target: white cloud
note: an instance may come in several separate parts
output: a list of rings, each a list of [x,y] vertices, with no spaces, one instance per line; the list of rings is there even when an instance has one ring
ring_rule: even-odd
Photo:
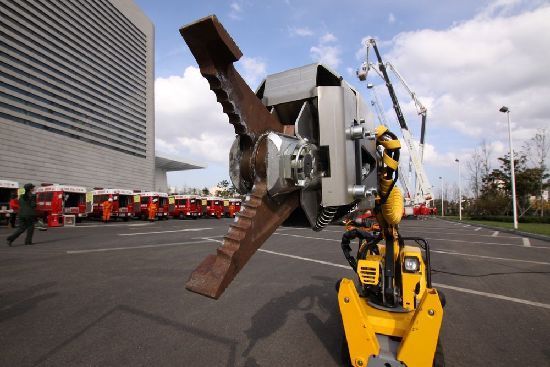
[[[396,19],[394,14],[393,13],[389,13],[388,18],[388,23],[391,24],[395,23]]]
[[[259,58],[256,58],[243,56],[237,64],[237,67],[241,73],[241,74],[247,83],[253,90],[257,87],[259,83],[267,74],[266,70],[267,68],[266,63]]]
[[[495,0],[486,7],[479,12],[476,17],[478,19],[484,19],[497,17],[508,16],[515,14],[519,12],[530,10],[533,10],[543,5],[548,3],[543,0]]]
[[[157,78],[155,82],[156,147],[158,152],[174,155],[200,163],[218,163],[227,164],[229,149],[234,138],[234,131],[221,107],[217,102],[215,95],[209,88],[208,82],[202,77],[198,68],[194,67],[187,67],[182,76],[172,76],[165,78]]]
[[[335,34],[329,33],[325,33],[320,39],[320,43],[329,43],[336,42],[337,40],[336,36],[333,35]]]
[[[237,2],[232,2],[230,5],[230,10],[229,14],[228,14],[231,19],[237,20],[241,20],[243,11],[242,6]]]
[[[220,163],[228,163],[229,148],[234,140],[234,134],[230,133],[225,135],[217,134],[213,134],[210,132],[203,132],[197,137],[181,136],[176,138],[180,146],[186,147],[192,156],[205,157],[208,161]]]
[[[425,165],[429,165],[433,167],[447,167],[453,165],[456,158],[464,157],[471,154],[472,150],[466,148],[457,153],[451,152],[443,153],[437,150],[437,149],[433,144],[425,143],[423,153],[423,161]],[[400,159],[401,167],[408,167],[410,156],[407,144],[401,138],[401,150]],[[413,142],[417,148],[417,153],[420,154],[418,141]]]
[[[316,46],[312,46],[310,49],[311,56],[315,61],[324,64],[336,69],[341,62],[339,55],[340,55],[340,48],[333,46],[320,45]]]
[[[507,125],[506,116],[497,110],[503,105],[510,106],[515,147],[521,146],[521,141],[530,138],[538,128],[547,126],[550,113],[550,69],[547,64],[550,57],[550,6],[534,1],[499,0],[491,4],[472,19],[452,26],[444,30],[427,29],[401,33],[394,38],[392,47],[385,58],[396,66],[423,103],[428,107],[428,122],[431,127],[448,130],[448,135],[469,143],[467,148],[473,147],[483,139],[507,145]],[[401,99],[408,114],[415,111],[405,102],[409,99]]]
[[[237,12],[241,12],[242,11],[241,6],[237,3],[234,2],[230,4],[231,9]]]
[[[168,143],[168,142],[158,137],[155,137],[155,150],[160,153],[163,153],[171,155],[176,155],[178,154],[178,150],[175,145],[175,144]]]
[[[327,65],[335,69],[337,69],[341,62],[340,53],[341,55],[341,50],[339,46],[334,44],[338,39],[331,33],[327,33],[320,37],[319,42],[316,46],[312,46],[310,49],[310,54],[313,60],[319,63]]]
[[[361,47],[356,51],[355,56],[356,60],[364,61],[364,60],[366,56],[366,49],[365,45],[368,40],[374,38],[379,49],[381,48],[390,47],[394,44],[392,40],[381,40],[376,37],[375,37],[368,35],[364,37],[363,37],[361,41]]]
[[[289,34],[292,36],[308,37],[314,35],[314,33],[310,28],[306,27],[291,27],[293,28],[289,28]]]

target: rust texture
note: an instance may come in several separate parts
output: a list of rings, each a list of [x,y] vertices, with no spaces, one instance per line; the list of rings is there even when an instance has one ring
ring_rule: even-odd
[[[207,256],[192,273],[186,285],[187,289],[200,294],[217,299],[255,252],[299,205],[299,192],[287,195],[281,202],[274,202],[267,194],[265,175],[265,144],[262,137],[268,132],[283,132],[284,128],[277,118],[269,112],[235,69],[233,65],[242,55],[241,51],[214,15],[212,15],[180,28],[180,33],[188,45],[200,68],[201,73],[207,80],[218,101],[241,139],[241,158],[240,166],[241,178],[246,182],[250,192],[223,240],[222,246],[218,248],[216,254]]]

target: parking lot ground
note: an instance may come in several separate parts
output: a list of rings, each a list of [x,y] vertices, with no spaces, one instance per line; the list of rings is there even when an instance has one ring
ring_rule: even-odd
[[[302,228],[280,228],[252,258],[219,300],[215,301],[186,291],[184,285],[190,273],[203,258],[217,247],[231,219],[190,221],[172,220],[154,223],[138,222],[107,224],[89,222],[75,227],[57,228],[35,233],[35,246],[22,246],[23,238],[18,239],[11,248],[3,244],[0,249],[0,366],[205,366],[293,366],[297,365],[340,366],[341,323],[334,284],[342,277],[354,278],[340,250],[342,227],[330,226],[321,233]],[[447,298],[442,336],[447,366],[546,366],[550,357],[550,243],[531,239],[527,242],[518,236],[433,219],[424,221],[404,221],[400,229],[404,236],[420,236],[428,238],[432,248],[433,281]],[[4,227],[0,229],[0,239],[4,240],[10,231]]]

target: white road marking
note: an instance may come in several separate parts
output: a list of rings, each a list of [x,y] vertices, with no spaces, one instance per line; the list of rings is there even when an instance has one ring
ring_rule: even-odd
[[[213,228],[189,228],[187,229],[176,230],[160,231],[149,232],[133,233],[127,233],[117,234],[120,236],[131,236],[137,235],[158,234],[166,233],[187,232],[193,232],[198,231],[209,230]]]
[[[413,228],[420,228],[423,230],[416,230],[409,226],[402,226],[399,231],[403,233],[408,232],[418,233],[433,232],[437,232],[437,234],[446,235],[474,236],[481,237],[495,237],[494,233],[491,235],[478,234],[463,232],[441,232],[444,228],[438,229],[418,227]],[[308,227],[281,227],[277,231],[300,230],[313,231]],[[337,233],[343,234],[346,231],[343,229],[340,231],[323,229],[322,232]],[[520,239],[522,237],[516,236],[500,236],[500,238]],[[496,233],[499,234],[498,230]]]
[[[521,304],[550,309],[550,304],[548,304],[537,302],[516,298],[506,296],[497,294],[478,291],[439,283],[433,283],[433,286],[445,289],[448,289],[464,293],[477,295],[497,299],[513,302]],[[295,259],[305,261],[341,268],[347,269],[351,269],[349,265],[344,265],[325,261],[302,257],[268,250],[260,249],[258,251],[265,253],[286,257]]]
[[[490,236],[493,237],[497,237],[499,233],[499,231],[497,231],[493,232],[494,233]]]
[[[503,300],[509,301],[521,304],[550,309],[550,304],[541,303],[539,302],[535,302],[517,298],[505,296],[497,294],[478,291],[464,288],[447,285],[438,283],[433,283],[434,286],[439,288],[448,289],[464,293],[472,294]]]
[[[148,223],[130,224],[126,224],[118,223],[120,224],[112,223],[107,224],[103,223],[104,224],[81,224],[74,226],[64,226],[61,228],[84,228],[105,227],[103,228],[112,227],[123,227],[142,226],[146,226],[153,225],[153,223]]]
[[[291,230],[306,230],[312,232],[314,231],[309,227],[281,227],[276,230],[279,231],[284,230],[282,231]],[[341,230],[335,230],[323,229],[322,232],[337,233],[343,234],[345,231],[344,227],[340,227],[343,229]]]
[[[78,250],[71,250],[65,252],[68,254],[76,254],[89,253],[106,252],[115,251],[128,250],[141,249],[162,247],[185,245],[203,243],[208,242],[203,240],[203,241],[180,242],[176,243],[159,244],[149,245],[134,246],[124,247],[102,248],[98,249]]]
[[[436,238],[426,238],[424,239],[438,241],[457,242],[469,244],[482,244],[502,246],[508,246],[519,247],[524,248],[524,245],[511,244],[505,243],[481,242],[477,242],[461,240],[444,239]],[[284,233],[275,232],[276,235],[289,236],[298,238],[311,239],[323,241],[341,242],[341,240],[335,239],[306,236],[298,235],[294,234]],[[550,247],[544,246],[530,246],[529,248],[545,249],[550,250]]]
[[[474,231],[478,231],[482,229],[481,227],[477,227]]]
[[[533,261],[529,260],[524,260],[509,258],[494,257],[481,255],[469,254],[455,252],[436,250],[431,249],[431,253],[436,253],[461,256],[479,258],[496,260],[520,262],[529,263],[540,265],[550,265],[550,263],[546,262]],[[340,240],[314,237],[305,236],[299,235],[295,235],[283,233],[279,233],[275,232],[274,234],[286,236],[309,239],[329,241],[336,242],[341,242]],[[507,245],[512,246],[516,246],[523,247],[520,245],[516,245],[508,244]],[[550,247],[539,247],[541,248],[550,249]],[[467,241],[454,240],[456,241],[465,242],[469,242]]]
[[[433,238],[425,237],[425,239],[434,241],[453,242],[457,242],[469,244],[495,245],[500,246],[509,246],[525,248],[526,247],[525,245],[521,245],[506,243],[483,242],[475,241],[459,240],[451,239],[437,238]],[[550,250],[550,246],[529,246],[529,248],[544,249]]]
[[[337,264],[325,261],[308,258],[298,256],[284,253],[281,253],[273,251],[262,249],[258,249],[259,252],[262,252],[277,255],[291,258],[305,261],[317,263],[321,264],[326,265],[343,268],[347,269],[351,269],[352,268],[348,265]]]
[[[322,238],[306,236],[291,234],[274,232],[274,234],[278,235],[294,237],[301,238],[319,240],[324,241],[341,242],[341,240],[336,239]]]
[[[468,224],[463,226],[465,228],[470,227],[470,225]]]
[[[221,240],[217,240],[213,238],[216,237],[224,237],[222,236],[214,236],[212,237],[201,237],[200,239],[204,240],[211,241],[223,244],[223,241]]]
[[[445,251],[437,250],[432,250],[429,252],[434,253],[462,256],[469,257],[487,259],[507,261],[521,262],[526,263],[530,263],[540,265],[546,265],[550,266],[550,263],[546,262],[527,260],[516,259],[510,258],[506,258],[487,256],[483,255],[467,254],[462,253]]]
[[[524,237],[522,238],[523,244],[526,247],[531,247],[530,241],[529,238]]]

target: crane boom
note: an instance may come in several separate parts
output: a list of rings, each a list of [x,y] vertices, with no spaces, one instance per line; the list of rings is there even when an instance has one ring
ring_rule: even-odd
[[[414,103],[418,114],[421,115],[421,131],[419,144],[419,148],[420,160],[423,164],[424,149],[426,127],[427,111],[426,107],[420,102],[415,93],[406,82],[405,80],[395,67],[394,65],[389,62],[386,62],[386,68],[392,71],[397,78],[403,86],[410,96]],[[416,180],[415,193],[416,196],[415,201],[416,203],[420,199],[418,196],[419,191],[422,190],[418,179]]]
[[[421,131],[419,145],[420,154],[421,162],[423,159],[424,148],[425,138],[425,131],[427,115],[427,109],[420,101],[417,97],[416,94],[410,87],[395,67],[394,65],[389,62],[386,62],[386,68],[391,70],[400,82],[411,97],[415,105],[418,114],[421,115]]]
[[[401,76],[391,64],[385,64],[383,62],[375,40],[372,38],[366,41],[367,53],[367,59],[369,54],[368,50],[370,46],[374,49],[378,63],[378,69],[373,64],[368,62],[364,63],[358,75],[361,80],[366,79],[366,73],[370,70],[374,70],[385,82],[389,94],[402,132],[403,138],[406,144],[416,173],[418,190],[415,194],[415,202],[419,203],[428,200],[432,200],[432,188],[422,163],[423,148],[420,153],[415,144],[403,114],[392,83],[388,75],[387,68],[390,68],[403,84],[415,102],[417,109],[422,116],[421,146],[423,147],[425,130],[426,115],[427,110],[418,100],[416,96],[404,81]],[[418,192],[421,191],[422,195]]]

